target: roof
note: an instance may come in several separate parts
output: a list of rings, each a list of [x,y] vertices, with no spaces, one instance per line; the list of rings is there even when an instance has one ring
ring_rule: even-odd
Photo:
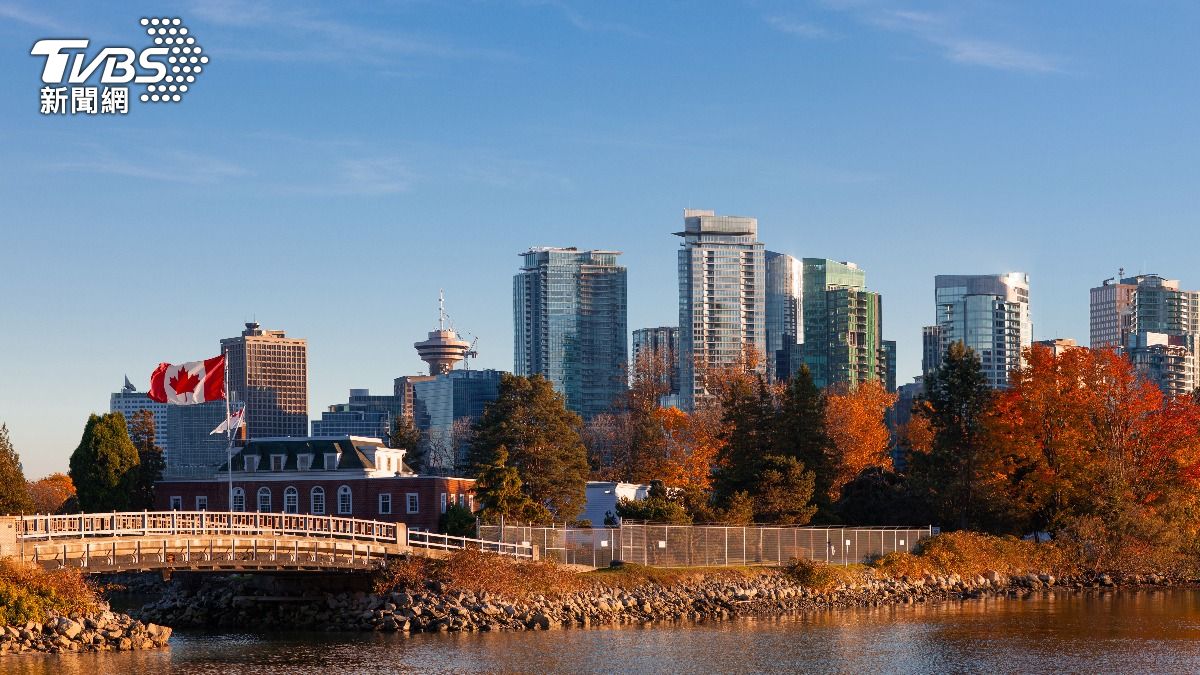
[[[270,456],[282,454],[285,458],[283,471],[298,471],[298,456],[303,455],[312,455],[310,470],[317,471],[347,470],[376,470],[375,462],[365,453],[376,448],[387,449],[379,439],[354,436],[334,437],[278,437],[253,439],[232,458],[232,471],[245,471],[245,457],[250,456],[259,457],[258,466],[262,470],[270,466]],[[326,466],[328,455],[338,455],[336,465]],[[403,472],[413,473],[410,467],[402,465]],[[227,462],[220,470],[226,471],[231,469]]]

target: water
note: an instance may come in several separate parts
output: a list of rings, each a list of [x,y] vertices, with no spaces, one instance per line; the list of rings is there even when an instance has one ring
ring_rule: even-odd
[[[548,632],[398,635],[394,634],[176,635],[169,650],[152,652],[6,657],[0,663],[5,673],[87,675],[114,673],[260,673],[264,674],[394,672],[694,672],[698,673],[811,672],[969,672],[1200,673],[1200,590],[1158,590],[1085,595],[1068,594],[924,605],[818,612],[779,620],[739,620],[696,625],[553,630]]]

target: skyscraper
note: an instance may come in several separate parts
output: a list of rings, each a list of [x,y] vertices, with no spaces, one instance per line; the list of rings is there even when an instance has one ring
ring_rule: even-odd
[[[147,393],[136,391],[136,387],[126,377],[124,386],[121,391],[112,393],[110,397],[110,412],[121,412],[129,423],[132,419],[133,415],[140,410],[148,410],[153,416],[156,435],[156,444],[163,450],[165,459],[170,457],[170,437],[167,422],[167,404],[154,401],[149,398]]]
[[[414,398],[414,423],[422,432],[422,443],[426,459],[420,473],[439,475],[461,475],[468,470],[467,461],[471,425],[478,421],[487,405],[498,398],[502,372],[494,370],[455,370],[413,383]]]
[[[922,374],[926,379],[940,368],[942,351],[940,325],[931,325],[922,327]]]
[[[853,385],[871,379],[886,379],[887,359],[882,337],[882,300],[879,294],[866,289],[865,272],[853,263],[806,257],[803,261],[803,341],[802,350],[804,363],[809,368],[815,385],[822,388],[837,384]]]
[[[542,374],[564,398],[569,409],[587,418],[608,409],[625,388],[624,367],[628,359],[627,306],[627,271],[615,261],[620,252],[599,250],[581,251],[575,248],[538,247],[524,252],[522,270],[514,277],[515,373],[524,376]]]
[[[1032,343],[1032,332],[1028,275],[1019,271],[996,275],[936,275],[935,280],[936,315],[940,341],[940,353],[943,358],[951,343],[962,342],[979,356],[989,385],[994,388],[1007,387],[1009,373],[1022,364],[1022,350]]]
[[[896,375],[897,361],[896,342],[893,340],[883,340],[883,347],[885,362],[885,369],[884,380],[887,391],[893,393],[897,392],[897,379]]]
[[[256,323],[246,323],[241,336],[220,340],[222,352],[226,354],[229,373],[227,388],[232,401],[244,402],[246,406],[246,426],[248,438],[295,436],[308,436],[307,363],[307,345],[304,339],[286,337],[283,330],[264,330]]]
[[[373,395],[366,389],[350,389],[348,403],[330,405],[320,418],[311,422],[313,436],[357,436],[378,438],[387,443],[391,431],[394,418],[403,413],[401,397],[394,395]]]
[[[657,360],[665,381],[668,386],[667,396],[677,395],[679,391],[678,356],[678,327],[658,327],[637,329],[633,331],[631,364],[637,364],[646,355],[650,358]]]
[[[761,358],[767,356],[765,320],[765,268],[763,244],[757,240],[757,219],[747,217],[717,216],[714,211],[686,209],[684,213],[684,231],[674,233],[684,239],[678,254],[679,296],[679,353],[681,402],[686,409],[694,408],[696,399],[708,395],[697,372],[697,365],[704,369],[736,364],[743,356],[747,346],[752,346]]]
[[[766,250],[765,255],[766,276],[765,317],[766,341],[767,345],[765,356],[769,375],[775,380],[786,380],[798,364],[800,355],[800,344],[804,341],[802,308],[803,274],[802,261],[788,255]]]

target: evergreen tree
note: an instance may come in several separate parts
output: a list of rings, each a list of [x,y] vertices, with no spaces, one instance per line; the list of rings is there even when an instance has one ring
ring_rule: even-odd
[[[833,461],[833,444],[826,431],[826,399],[814,383],[808,366],[802,366],[791,378],[783,392],[774,431],[771,453],[782,457],[793,457],[814,474],[814,501],[818,508],[820,522],[831,522],[831,515],[830,492],[835,478],[836,468]]]
[[[661,481],[652,481],[649,493],[645,499],[638,500],[626,498],[619,499],[617,505],[617,515],[624,519],[637,520],[655,523],[684,524],[692,524],[692,519],[680,501],[671,497]]]
[[[389,434],[388,445],[392,448],[405,450],[404,461],[414,472],[419,473],[425,469],[424,449],[421,443],[422,433],[409,416],[397,415],[394,419],[391,432]]]
[[[9,515],[19,515],[33,513],[35,508],[23,471],[19,456],[12,444],[6,424],[0,424],[0,514]]]
[[[79,506],[83,511],[90,512],[125,510],[132,507],[131,485],[138,475],[138,452],[130,439],[124,417],[121,413],[110,413],[100,416],[94,414],[89,417],[79,445],[71,455],[69,475],[76,486]]]
[[[759,485],[753,496],[755,521],[784,525],[804,525],[809,523],[818,508],[811,505],[814,489],[814,473],[805,469],[802,463],[794,457],[775,455],[768,455],[759,460],[757,470]]]
[[[492,461],[482,467],[478,473],[475,488],[475,494],[481,506],[480,518],[486,522],[498,522],[501,517],[528,522],[549,522],[550,513],[542,506],[533,502],[523,490],[522,482],[518,470],[514,467],[508,464],[509,456],[507,449],[501,445],[494,453]]]
[[[566,409],[563,397],[554,391],[549,381],[539,375],[528,378],[506,374],[502,377],[498,398],[486,408],[476,427],[477,434],[471,448],[472,464],[481,469],[495,463],[498,449],[502,447],[508,451],[508,463],[517,470],[524,492],[532,501],[549,509],[557,520],[574,520],[584,507],[589,469],[586,450],[581,439],[582,422],[578,416]]]
[[[940,367],[926,383],[925,400],[917,412],[926,417],[933,435],[929,453],[914,452],[911,459],[911,474],[914,482],[924,491],[942,522],[963,529],[982,520],[983,510],[978,491],[988,445],[985,440],[984,419],[992,401],[993,393],[989,387],[977,354],[960,341],[950,345]]]
[[[742,378],[731,382],[724,393],[722,400],[724,434],[722,439],[723,443],[717,455],[717,468],[714,472],[714,498],[718,505],[726,507],[734,495],[743,492],[754,494],[758,488],[758,459],[770,452],[774,419],[773,401],[764,381],[760,377],[752,379]]]
[[[156,443],[156,429],[153,415],[150,411],[144,409],[134,412],[131,420],[127,420],[130,439],[137,451],[139,462],[137,470],[131,476],[132,483],[129,508],[135,509],[153,509],[155,501],[154,496],[155,482],[161,480],[165,464],[162,449]]]

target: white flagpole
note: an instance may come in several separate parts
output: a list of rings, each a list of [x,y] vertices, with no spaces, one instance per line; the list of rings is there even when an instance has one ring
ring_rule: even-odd
[[[230,386],[228,356],[227,350],[224,354],[225,399],[226,417],[228,488],[228,500],[227,505],[229,513],[233,511],[232,449],[232,426],[229,421],[231,415],[230,410]]]

